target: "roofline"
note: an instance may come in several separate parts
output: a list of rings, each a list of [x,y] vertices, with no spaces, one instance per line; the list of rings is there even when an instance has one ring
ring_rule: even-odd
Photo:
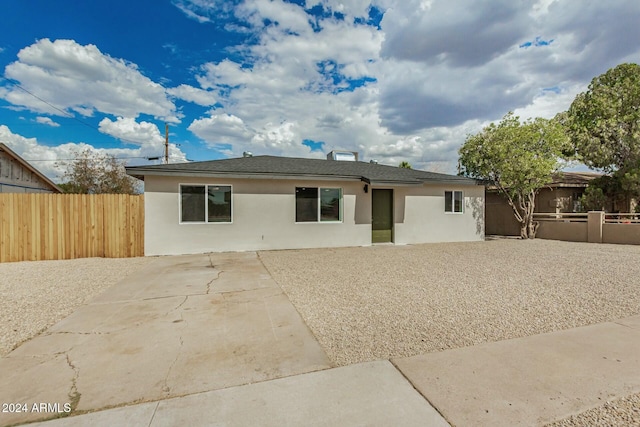
[[[147,168],[143,166],[133,166],[124,168],[128,174],[143,181],[145,175],[156,176],[174,176],[197,177],[227,178],[236,179],[253,179],[274,180],[278,179],[289,180],[303,179],[329,181],[360,181],[371,185],[420,186],[424,184],[435,183],[462,185],[477,185],[481,184],[477,180],[467,179],[463,180],[447,179],[418,179],[396,180],[382,180],[370,179],[363,176],[355,175],[333,175],[276,173],[228,172],[197,170],[186,171],[177,169],[169,170],[165,169]]]
[[[131,167],[125,167],[126,173],[139,179],[143,179],[145,175],[156,176],[171,176],[204,177],[223,178],[246,179],[265,179],[269,180],[282,179],[296,179],[305,178],[321,180],[328,180],[332,181],[341,180],[361,181],[361,177],[352,175],[350,176],[343,175],[337,176],[306,174],[289,174],[267,173],[235,172],[205,171],[192,170],[188,171],[176,170],[166,170],[148,169],[133,166]],[[133,171],[130,171],[134,168],[137,168]]]
[[[16,153],[12,150],[4,143],[0,143],[0,151],[4,151],[16,160],[23,166],[30,170],[31,172],[36,174],[40,178],[60,193],[63,193],[63,190],[54,183],[47,177]]]

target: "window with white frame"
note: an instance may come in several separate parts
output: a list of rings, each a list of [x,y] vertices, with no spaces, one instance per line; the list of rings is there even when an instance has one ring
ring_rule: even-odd
[[[232,222],[232,189],[230,185],[180,184],[180,223],[228,223]]]
[[[342,188],[336,188],[300,187],[296,187],[296,213],[295,222],[337,222],[342,221]]]
[[[463,191],[445,191],[445,212],[452,213],[463,213]]]

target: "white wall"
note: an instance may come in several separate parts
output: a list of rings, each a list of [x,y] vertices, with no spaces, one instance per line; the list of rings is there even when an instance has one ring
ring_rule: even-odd
[[[361,182],[276,180],[224,179],[145,176],[145,255],[163,255],[231,251],[351,246],[366,246],[371,244],[371,188],[365,193]],[[480,240],[484,239],[484,186],[440,186],[426,185],[422,187],[394,187],[394,242],[398,244]],[[232,185],[232,223],[179,224],[179,184],[207,184]],[[343,189],[343,221],[339,223],[295,223],[295,186],[319,187],[339,187]],[[465,214],[444,213],[444,190],[463,190],[465,199]]]
[[[433,185],[427,184],[422,187],[399,187],[394,190],[394,243],[402,244],[484,240],[484,187],[477,185],[467,186],[445,185]],[[444,191],[463,191],[464,203],[463,213],[445,213]]]
[[[177,178],[145,176],[145,255],[158,255],[251,250],[351,246],[369,245],[371,241],[370,212],[370,193],[364,194],[362,182],[354,182],[273,180],[209,179],[187,177]],[[179,224],[179,185],[190,183],[232,185],[232,223]],[[343,191],[343,221],[339,223],[295,223],[295,190],[296,186],[323,187],[341,187]]]

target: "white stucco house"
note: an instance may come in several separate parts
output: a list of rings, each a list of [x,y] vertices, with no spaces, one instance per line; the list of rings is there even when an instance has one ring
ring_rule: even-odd
[[[484,240],[484,186],[472,179],[456,176],[355,161],[331,160],[341,158],[332,151],[327,160],[268,156],[257,156],[176,164],[127,167],[127,173],[144,181],[145,207],[145,255],[161,255],[235,251],[351,246],[363,246],[384,242],[399,244]]]

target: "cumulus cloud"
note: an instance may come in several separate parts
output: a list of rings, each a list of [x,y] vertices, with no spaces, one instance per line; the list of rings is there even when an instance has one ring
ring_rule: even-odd
[[[164,139],[156,125],[152,123],[143,121],[138,123],[135,119],[119,117],[115,121],[105,118],[99,122],[99,128],[100,132],[110,135],[125,142],[134,143],[141,145],[154,145],[158,146],[163,143]]]
[[[241,144],[251,138],[254,134],[244,122],[241,118],[230,114],[213,114],[212,116],[194,120],[188,128],[192,132],[202,139],[213,144]]]
[[[211,106],[216,104],[217,100],[214,92],[201,89],[185,84],[182,84],[177,87],[167,89],[167,93],[177,98],[203,106]]]
[[[194,121],[189,128],[196,135],[212,144],[224,142],[232,145],[231,152],[237,155],[246,150],[261,153],[307,156],[319,156],[301,143],[306,139],[327,142],[326,146],[338,149],[359,149],[366,146],[365,139],[375,133],[378,126],[374,92],[369,85],[373,79],[371,65],[378,57],[382,36],[372,27],[332,18],[324,19],[320,30],[314,30],[309,22],[310,17],[301,6],[280,2],[251,1],[236,12],[250,22],[258,40],[258,44],[238,48],[247,52],[251,66],[228,59],[203,65],[197,79],[202,88],[218,93],[218,101],[225,107],[211,113],[211,117],[205,117]],[[276,22],[279,24],[265,26],[264,22]]]
[[[136,117],[140,114],[146,114],[172,122],[178,122],[175,105],[169,100],[163,87],[143,75],[134,64],[103,54],[95,45],[81,45],[72,40],[56,40],[42,39],[18,52],[18,60],[8,65],[5,70],[5,76],[18,82],[25,89],[33,94],[37,94],[37,98],[14,86],[5,87],[0,96],[10,103],[33,111],[55,115],[69,115],[75,112],[85,116],[92,116],[96,111],[117,116]]]
[[[235,28],[253,34],[248,43],[234,47],[234,59],[205,63],[195,77],[205,93],[216,94],[216,110],[192,122],[188,129],[210,144],[231,144],[228,155],[239,155],[244,149],[259,154],[317,156],[301,143],[305,140],[323,141],[325,149],[346,149],[359,151],[362,158],[374,158],[391,165],[407,159],[415,167],[432,167],[444,172],[455,172],[458,149],[468,135],[513,110],[523,117],[550,117],[567,108],[577,93],[586,89],[591,78],[622,62],[636,61],[640,50],[640,3],[617,0],[608,3],[541,0],[528,2],[482,0],[471,5],[460,0],[307,0],[303,6],[278,0],[247,0],[241,3],[229,3],[225,13],[233,13],[239,21]],[[206,18],[222,7],[220,2],[181,1]],[[368,17],[383,13],[379,26]],[[310,13],[311,8],[321,6],[322,13]]]

